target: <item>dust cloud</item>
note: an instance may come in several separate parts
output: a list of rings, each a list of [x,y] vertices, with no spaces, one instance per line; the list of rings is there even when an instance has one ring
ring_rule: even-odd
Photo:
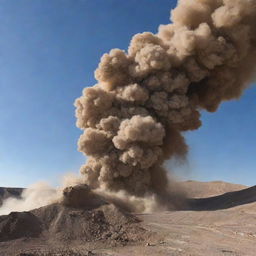
[[[135,35],[132,39],[127,52],[119,49],[114,49],[103,55],[95,74],[98,84],[84,89],[82,96],[75,101],[77,122],[77,126],[84,131],[78,142],[78,149],[88,157],[87,162],[80,168],[85,181],[91,188],[115,195],[121,194],[136,198],[134,201],[144,198],[156,197],[160,200],[170,200],[170,183],[163,165],[165,160],[175,157],[185,158],[188,149],[182,132],[196,130],[201,126],[200,111],[205,110],[215,112],[223,101],[239,98],[252,80],[255,73],[256,63],[256,0],[180,0],[176,8],[171,11],[171,24],[161,25],[157,34],[147,32]]]
[[[73,185],[73,186],[78,185],[82,183],[81,177],[71,173],[67,173],[69,174],[64,175],[61,182],[61,186],[57,188],[54,187],[45,182],[40,182],[33,184],[23,191],[20,198],[16,198],[12,197],[6,199],[0,207],[0,215],[5,215],[15,211],[19,212],[22,211],[27,211],[54,203],[61,202],[62,198],[62,192],[64,188]]]

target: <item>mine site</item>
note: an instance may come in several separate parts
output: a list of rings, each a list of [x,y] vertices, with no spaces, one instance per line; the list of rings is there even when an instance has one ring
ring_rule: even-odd
[[[0,10],[3,21],[3,39],[0,43],[2,51],[1,109],[0,188],[0,256],[189,256],[256,256],[256,190],[254,133],[256,106],[255,102],[256,52],[256,0],[166,0],[160,1],[146,0],[125,2],[116,0],[56,0],[14,1],[0,0]]]

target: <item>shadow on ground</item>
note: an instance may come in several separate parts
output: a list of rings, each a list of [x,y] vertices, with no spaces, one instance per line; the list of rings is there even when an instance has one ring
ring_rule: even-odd
[[[250,203],[256,202],[256,186],[254,186],[249,188],[238,191],[233,192],[229,192],[222,195],[207,198],[197,199],[187,199],[187,205],[185,209],[182,210],[201,211],[212,211],[231,208],[233,207],[242,205]]]

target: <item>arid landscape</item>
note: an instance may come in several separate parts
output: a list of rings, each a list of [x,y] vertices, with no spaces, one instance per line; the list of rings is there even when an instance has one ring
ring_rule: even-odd
[[[179,183],[181,189],[195,199],[187,199],[183,209],[175,211],[168,211],[143,214],[131,214],[97,196],[93,197],[83,194],[83,187],[79,192],[81,196],[76,202],[76,207],[69,205],[69,199],[73,196],[71,190],[67,193],[65,202],[58,204],[54,204],[27,212],[16,212],[0,217],[0,256],[14,256],[73,255],[112,255],[132,256],[137,255],[187,255],[191,256],[204,255],[255,255],[256,227],[255,223],[256,215],[256,188],[222,182],[204,182],[188,181]],[[17,195],[17,189],[0,189],[8,192],[10,196]]]
[[[251,187],[223,182],[175,181],[169,175],[183,170],[184,165],[201,180],[230,180],[253,185],[255,164],[254,129],[256,120],[253,111],[255,93],[249,96],[248,89],[255,81],[256,67],[256,0],[191,0],[165,1],[98,1],[26,1],[5,1],[0,10],[3,16],[5,47],[1,67],[4,71],[3,80],[4,93],[0,95],[2,122],[0,126],[1,142],[1,186],[23,186],[27,188],[0,188],[0,256],[212,256],[254,256],[256,237],[256,186]],[[231,108],[225,102],[239,99],[243,94],[248,95],[244,103]],[[221,115],[214,121],[208,116],[217,111]],[[170,19],[160,18],[170,8]],[[80,132],[74,129],[73,114]],[[84,155],[83,159],[76,155],[76,149]],[[157,25],[152,23],[158,17]]]

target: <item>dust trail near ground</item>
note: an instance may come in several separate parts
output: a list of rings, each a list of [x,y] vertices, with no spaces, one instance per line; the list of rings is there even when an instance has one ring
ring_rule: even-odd
[[[76,108],[77,126],[84,131],[79,140],[78,145],[79,150],[89,157],[87,163],[80,168],[85,180],[90,187],[113,193],[121,191],[135,197],[156,196],[168,199],[169,195],[169,184],[166,171],[162,166],[164,161],[173,157],[185,157],[188,149],[182,133],[186,131],[198,129],[201,125],[200,116],[200,109],[215,112],[222,101],[239,98],[252,80],[255,73],[256,61],[256,0],[181,0],[176,8],[171,11],[171,24],[160,26],[157,35],[147,32],[135,35],[132,39],[127,52],[119,49],[112,49],[109,54],[104,54],[95,73],[98,83],[90,88],[85,88],[81,97],[76,100],[75,104]]]
[[[21,195],[21,198],[9,198],[5,200],[4,201],[0,208],[0,215],[3,215],[8,214],[13,211],[26,211],[43,206],[47,205],[52,202],[54,202],[57,198],[57,192],[54,188],[50,187],[47,183],[40,182],[30,186],[30,187],[24,190]]]
[[[40,182],[33,184],[23,191],[20,198],[16,198],[12,197],[6,199],[0,207],[0,215],[5,215],[11,212],[16,211],[20,212],[21,211],[27,211],[47,205],[53,203],[58,202],[62,200],[62,192],[64,188],[73,185],[77,185],[82,183],[81,177],[71,173],[63,176],[61,186],[57,188],[54,187],[45,182]]]

